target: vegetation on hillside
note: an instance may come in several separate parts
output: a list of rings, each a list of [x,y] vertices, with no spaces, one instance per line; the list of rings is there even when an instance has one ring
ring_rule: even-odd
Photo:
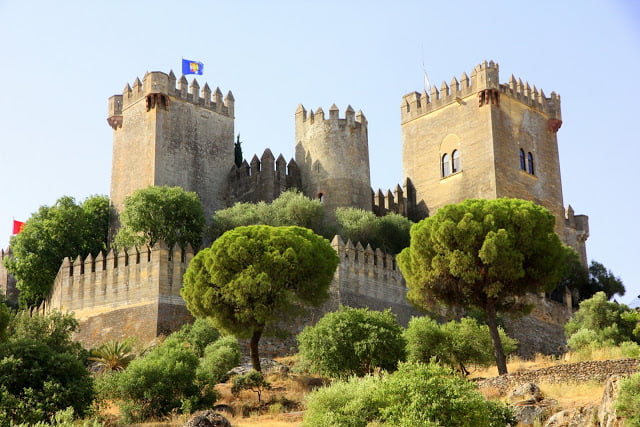
[[[431,360],[435,360],[452,369],[456,369],[466,376],[470,373],[468,369],[471,365],[485,367],[495,362],[489,330],[487,326],[479,324],[475,319],[466,317],[458,321],[452,321],[441,324],[428,317],[412,318],[404,334],[407,344],[408,361],[427,363]],[[517,349],[517,341],[507,336],[503,329],[499,328],[500,335],[504,353],[508,355]]]
[[[189,244],[196,249],[200,247],[205,227],[205,219],[203,207],[196,193],[186,191],[179,187],[157,186],[150,186],[136,191],[126,198],[124,202],[124,208],[120,215],[120,228],[115,238],[115,243],[119,248],[140,247],[145,245],[152,246],[162,239],[170,248],[177,244],[183,249]]]
[[[396,316],[389,310],[383,312],[346,307],[342,307],[338,311],[324,315],[314,326],[308,326],[298,335],[299,353],[303,365],[312,372],[334,378],[342,378],[352,376],[363,376],[378,370],[394,371],[397,367],[398,362],[405,360],[406,352],[405,348],[406,344],[402,334],[403,330],[396,320]]]
[[[67,408],[72,408],[75,415],[83,417],[87,412],[94,398],[93,383],[85,364],[87,355],[78,342],[71,341],[71,336],[78,326],[77,321],[70,315],[66,315],[56,312],[46,316],[32,316],[26,311],[11,314],[0,340],[0,425],[5,426],[24,423],[29,425],[41,422],[50,422],[56,413]]]
[[[277,322],[284,318],[291,319],[304,311],[301,303],[317,307],[328,298],[328,290],[339,260],[329,241],[315,234],[311,230],[299,227],[277,227],[257,225],[240,227],[225,233],[216,240],[211,247],[200,251],[191,261],[185,274],[181,294],[194,317],[209,317],[220,330],[238,337],[250,338],[250,354],[253,367],[256,371],[261,371],[258,348],[258,344],[262,334],[278,334]]]
[[[64,196],[57,200],[53,206],[41,206],[26,222],[22,231],[10,239],[12,257],[4,259],[4,263],[7,269],[17,280],[16,286],[20,291],[19,298],[20,306],[24,308],[38,306],[48,295],[63,259],[67,257],[74,259],[78,256],[96,255],[107,248],[109,217],[109,199],[104,196],[91,196],[78,205],[72,197]]]

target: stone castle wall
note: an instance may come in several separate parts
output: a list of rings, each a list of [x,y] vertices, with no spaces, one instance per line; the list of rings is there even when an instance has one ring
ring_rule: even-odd
[[[160,334],[172,332],[191,319],[180,293],[182,278],[193,255],[193,250],[182,251],[176,247],[170,250],[162,243],[158,243],[153,248],[140,251],[133,249],[87,257],[83,259],[79,257],[72,261],[66,257],[55,280],[49,297],[38,310],[44,313],[54,310],[73,312],[82,325],[76,337],[89,347],[114,339],[121,340],[130,336],[148,342]]]
[[[240,167],[232,166],[228,176],[225,198],[227,206],[231,206],[237,202],[257,202],[262,201],[270,203],[285,191],[295,188],[302,189],[299,169],[295,161],[291,159],[288,164],[281,153],[276,160],[270,149],[266,149],[259,160],[255,154],[249,164],[245,159]]]
[[[194,255],[189,247],[185,252],[176,247],[171,250],[161,243],[150,249],[139,252],[135,249],[93,257],[71,259],[65,258],[56,278],[50,296],[39,309],[42,313],[57,310],[74,312],[81,325],[76,338],[90,348],[110,339],[121,340],[130,336],[138,338],[143,343],[151,342],[156,336],[177,330],[182,325],[192,319],[180,294],[184,272]],[[406,300],[407,287],[393,256],[384,254],[378,249],[374,251],[369,245],[365,250],[360,243],[354,246],[349,240],[346,244],[337,235],[331,243],[341,259],[330,288],[330,298],[322,307],[309,309],[306,315],[298,318],[286,319],[283,324],[292,333],[288,339],[264,339],[262,344],[267,354],[280,355],[291,352],[296,346],[295,337],[305,326],[314,324],[327,312],[334,311],[341,305],[356,307],[367,307],[378,310],[390,308],[405,327],[411,315],[419,315]]]

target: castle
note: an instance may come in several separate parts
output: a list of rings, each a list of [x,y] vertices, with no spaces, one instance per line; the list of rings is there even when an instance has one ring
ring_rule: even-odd
[[[416,221],[434,213],[441,206],[471,198],[514,197],[533,201],[547,208],[556,217],[556,230],[563,242],[575,248],[586,265],[585,241],[588,237],[588,218],[564,207],[559,162],[557,132],[561,125],[560,97],[552,91],[550,96],[512,76],[507,83],[500,83],[498,63],[484,61],[470,72],[428,91],[405,94],[400,102],[403,156],[403,184],[385,192],[371,189],[367,121],[363,113],[347,107],[342,118],[335,104],[327,111],[308,111],[300,104],[295,112],[295,159],[275,158],[269,149],[236,167],[234,160],[234,98],[230,90],[224,97],[221,91],[170,73],[151,72],[124,88],[123,93],[109,98],[108,124],[113,128],[113,151],[111,201],[116,211],[121,211],[125,198],[134,191],[152,185],[179,186],[200,196],[207,217],[239,201],[272,201],[285,190],[296,187],[309,197],[321,199],[330,217],[337,207],[356,207],[383,215],[393,211]],[[84,259],[65,259],[43,311],[57,308],[75,311],[82,325],[80,334],[83,340],[93,344],[105,339],[134,335],[147,339],[176,328],[189,318],[179,293],[183,273],[194,252],[160,246],[144,251],[122,250]],[[376,308],[392,307],[405,321],[413,312],[405,299],[406,287],[392,257],[337,237],[331,242],[341,258],[332,289],[332,297],[324,311],[343,304]]]

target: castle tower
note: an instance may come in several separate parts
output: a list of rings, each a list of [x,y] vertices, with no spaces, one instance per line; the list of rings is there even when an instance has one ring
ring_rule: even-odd
[[[122,95],[115,95],[109,98],[109,115],[107,121],[113,129],[113,151],[111,193],[111,200],[118,212],[122,209],[125,198],[136,190],[150,186],[178,186],[197,193],[202,201],[207,219],[217,210],[224,207],[223,192],[228,172],[234,160],[234,98],[230,91],[224,99],[220,88],[212,92],[207,83],[201,90],[195,78],[189,87],[184,75],[177,83],[174,73],[152,72],[146,74],[142,82],[137,78],[132,87],[127,83]]]
[[[588,223],[585,215],[574,221],[572,212],[565,214],[562,191],[557,136],[557,132],[561,125],[560,97],[553,92],[547,98],[543,92],[512,76],[508,84],[500,84],[498,64],[486,61],[473,70],[470,77],[463,73],[459,81],[454,77],[448,85],[444,81],[439,90],[434,86],[429,93],[410,93],[403,97],[401,107],[401,122],[403,142],[403,174],[415,185],[418,206],[422,207],[421,216],[433,215],[441,206],[471,198],[493,199],[503,197],[519,198],[532,201],[547,208],[556,218],[556,230],[564,242],[573,246],[581,254],[586,264],[586,252],[584,242],[588,236]]]
[[[299,105],[295,114],[296,151],[295,156],[296,162],[300,169],[303,193],[312,198],[320,198],[325,205],[328,215],[332,216],[337,207],[353,207],[371,211],[372,205],[368,143],[367,122],[361,111],[355,113],[351,106],[346,107],[345,118],[339,118],[339,109],[334,105],[330,108],[328,120],[321,108],[308,113],[303,106]]]

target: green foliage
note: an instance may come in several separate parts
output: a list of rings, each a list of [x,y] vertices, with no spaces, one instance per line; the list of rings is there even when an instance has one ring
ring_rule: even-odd
[[[623,296],[625,293],[625,288],[622,281],[602,264],[596,261],[592,261],[588,269],[583,266],[578,254],[572,248],[564,247],[567,252],[565,259],[563,270],[562,279],[557,289],[560,293],[565,287],[577,291],[580,301],[582,301],[590,298],[598,292],[604,292],[609,300],[616,294]]]
[[[331,386],[315,391],[308,396],[303,425],[350,426],[384,425],[395,426],[503,426],[516,423],[510,410],[502,404],[485,400],[472,383],[451,373],[446,369],[436,364],[403,363],[395,373],[359,378],[353,377],[347,381],[335,381]]]
[[[182,342],[186,342],[198,357],[203,357],[206,347],[215,342],[220,338],[220,333],[211,322],[209,319],[203,318],[197,318],[193,324],[186,324],[182,326],[180,330],[173,333],[165,340],[165,344],[173,341]]]
[[[254,369],[260,370],[257,344],[263,332],[273,333],[277,330],[273,324],[285,316],[289,319],[294,315],[301,312],[301,303],[317,306],[328,298],[328,289],[339,260],[337,255],[328,241],[307,229],[296,227],[247,226],[228,231],[216,240],[211,247],[200,251],[192,260],[185,274],[181,293],[194,317],[209,317],[220,330],[238,337],[252,337],[251,353]],[[273,326],[267,331],[266,326]]]
[[[237,140],[234,144],[234,161],[235,165],[239,168],[242,164],[243,160],[243,156],[240,138],[240,134],[237,135]]]
[[[204,385],[213,385],[225,381],[227,372],[237,366],[240,362],[241,356],[239,344],[234,337],[228,336],[219,339],[213,343],[209,344],[205,349],[196,372],[196,376],[199,382]]]
[[[407,360],[411,362],[420,362],[427,363],[433,358],[453,369],[458,369],[467,376],[468,372],[467,366],[471,364],[486,367],[495,362],[490,334],[487,326],[479,324],[475,319],[466,317],[458,321],[453,321],[443,324],[439,324],[434,320],[426,317],[412,318],[404,335],[407,342]],[[507,336],[501,327],[499,331],[504,353],[509,354],[517,349],[517,341]]]
[[[592,261],[589,267],[589,279],[591,295],[585,296],[587,298],[596,293],[601,291],[605,293],[608,299],[610,299],[616,294],[623,296],[625,293],[625,288],[622,281],[614,275],[612,271],[607,269],[604,265],[596,261]]]
[[[102,398],[118,399],[121,403],[120,409],[126,423],[139,422],[152,417],[160,417],[168,414],[172,411],[179,411],[184,408],[192,410],[204,407],[213,403],[216,396],[212,394],[203,395],[195,380],[199,360],[192,350],[182,344],[175,342],[165,345],[160,345],[152,350],[144,357],[133,360],[123,372],[101,376],[99,389],[103,393]]]
[[[57,200],[53,206],[43,206],[26,221],[23,231],[11,238],[10,244],[13,256],[5,259],[4,263],[8,270],[17,280],[17,287],[20,291],[19,299],[21,307],[36,307],[48,294],[64,257],[74,258],[78,256],[97,255],[100,251],[105,250],[108,237],[109,209],[109,200],[104,196],[93,196],[78,205],[72,197],[65,196]]]
[[[323,204],[318,200],[311,200],[296,190],[290,190],[283,193],[270,204],[264,202],[254,203],[237,203],[232,207],[217,211],[214,215],[209,232],[209,236],[213,241],[226,232],[240,226],[257,225],[284,226],[297,226],[311,229],[318,234],[324,234],[325,230]]]
[[[250,390],[256,393],[259,403],[261,400],[261,396],[263,391],[272,389],[270,382],[266,381],[262,373],[254,370],[252,370],[246,374],[238,376],[234,378],[231,390],[233,395],[238,396],[242,390]]]
[[[40,422],[49,422],[56,412],[72,406],[77,416],[84,416],[93,399],[92,381],[84,364],[84,353],[79,344],[71,342],[71,335],[77,326],[77,322],[69,315],[55,313],[49,316],[31,316],[23,312],[12,317],[8,326],[7,340],[0,342],[0,425],[23,423],[34,424]]]
[[[410,240],[409,230],[412,224],[408,219],[400,215],[392,213],[382,217],[378,217],[374,213],[354,208],[338,208],[336,211],[336,220],[338,224],[338,233],[346,240],[350,239],[353,243],[359,242],[365,247],[368,243],[374,248],[379,248],[384,251],[395,254],[409,246]]]
[[[640,313],[623,304],[619,304],[615,302],[610,302],[604,292],[598,292],[591,298],[580,303],[580,307],[565,326],[565,333],[570,347],[575,350],[579,350],[588,346],[593,342],[598,342],[607,345],[617,345],[626,341],[632,341],[640,343]]]
[[[126,248],[134,246],[153,245],[161,239],[171,248],[177,243],[183,249],[189,244],[195,248],[200,246],[205,224],[204,210],[196,192],[188,192],[179,187],[157,186],[151,186],[136,191],[125,199],[124,208],[120,215],[121,227],[115,238],[116,246]]]
[[[625,417],[624,424],[625,426],[634,427],[640,427],[640,373],[636,373],[627,378],[621,380],[619,394],[616,403],[616,412],[618,416]]]
[[[396,369],[398,362],[405,359],[405,341],[402,335],[402,329],[393,313],[389,310],[382,312],[343,307],[339,311],[327,314],[321,318],[315,326],[307,327],[298,335],[299,353],[304,364],[312,371],[331,377],[362,376],[372,372],[377,368],[391,371]]]
[[[381,382],[378,376],[366,376],[361,378],[353,377],[348,380],[340,380],[332,382],[330,386],[318,389],[307,396],[303,426],[313,427],[318,426],[337,426],[364,427],[380,419],[380,409],[387,404],[386,397],[381,391]]]
[[[491,334],[499,372],[506,373],[506,362],[500,342],[496,319],[497,313],[522,312],[528,307],[517,303],[515,297],[534,292],[548,291],[555,287],[560,279],[564,250],[559,238],[554,232],[554,217],[546,209],[531,202],[515,199],[497,199],[493,200],[467,200],[459,204],[445,206],[439,209],[434,216],[415,224],[411,230],[411,245],[400,253],[397,260],[409,287],[408,298],[417,307],[428,309],[435,302],[466,308],[477,308],[485,312]]]
[[[102,373],[108,371],[121,371],[125,370],[129,363],[135,359],[135,355],[132,351],[132,345],[130,341],[126,340],[122,342],[113,340],[105,343],[91,351],[91,356],[87,359],[93,362],[93,367],[97,373]]]

